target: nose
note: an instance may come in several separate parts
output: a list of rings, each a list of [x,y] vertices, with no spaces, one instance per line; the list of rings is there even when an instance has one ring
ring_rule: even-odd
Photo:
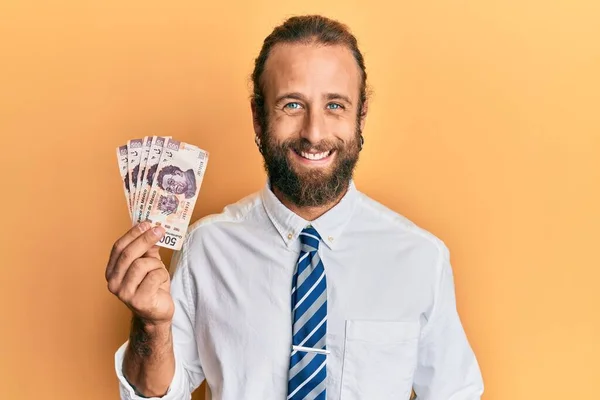
[[[307,111],[305,119],[304,126],[301,133],[301,137],[307,140],[312,144],[315,145],[325,138],[326,134],[325,122],[325,118],[324,114],[317,109],[312,108]]]

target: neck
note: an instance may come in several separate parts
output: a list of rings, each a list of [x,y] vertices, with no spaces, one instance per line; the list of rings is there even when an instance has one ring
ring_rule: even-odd
[[[289,200],[277,187],[273,186],[272,190],[275,195],[281,202],[285,206],[290,210],[302,218],[308,221],[312,221],[318,218],[337,205],[347,192],[349,184],[344,191],[333,201],[323,205],[311,207],[307,206],[302,207],[297,205]]]

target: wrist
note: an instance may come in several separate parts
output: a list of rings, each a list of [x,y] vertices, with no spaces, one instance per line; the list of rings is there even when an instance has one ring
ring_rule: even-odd
[[[140,318],[134,315],[132,319],[129,343],[132,350],[139,356],[145,358],[152,356],[156,356],[164,352],[165,349],[170,347],[171,343],[171,322],[157,323],[153,321],[148,321]]]
[[[134,314],[132,317],[131,325],[132,331],[137,330],[142,330],[150,334],[156,334],[168,332],[171,330],[172,321],[154,321],[142,318]]]
[[[147,333],[155,333],[166,332],[171,330],[171,321],[154,321],[147,319],[142,318],[134,315],[132,319],[131,323],[137,327],[144,329]]]

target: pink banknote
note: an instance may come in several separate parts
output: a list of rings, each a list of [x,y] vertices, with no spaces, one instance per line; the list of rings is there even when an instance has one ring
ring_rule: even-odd
[[[189,144],[171,139],[167,139],[156,171],[145,208],[147,212],[146,219],[155,225],[160,225],[165,228],[166,233],[158,244],[164,247],[179,250],[188,227],[205,172],[208,159],[208,152]]]
[[[144,139],[132,139],[127,142],[128,158],[128,170],[129,198],[130,206],[133,216],[133,210],[136,192],[137,183],[137,179],[139,172],[139,166],[141,158],[142,148]]]
[[[142,222],[146,217],[145,207],[149,192],[152,186],[154,175],[158,166],[166,138],[159,136],[153,136],[152,139],[148,157],[143,169],[141,169],[141,178],[137,189],[139,193],[137,197],[137,202],[134,207],[134,223]]]
[[[148,160],[149,155],[152,141],[156,136],[146,136],[143,140],[141,155],[139,166],[139,171],[138,171],[135,184],[136,190],[134,198],[132,210],[133,210],[133,215],[135,216],[137,212],[137,207],[139,203],[141,183],[142,175]],[[136,223],[135,218],[133,221],[134,225]]]
[[[128,204],[128,210],[131,218],[132,216],[132,210],[130,200],[130,190],[128,168],[128,152],[127,145],[124,145],[117,148],[117,153],[118,165],[120,172],[121,181],[123,185],[124,194]]]

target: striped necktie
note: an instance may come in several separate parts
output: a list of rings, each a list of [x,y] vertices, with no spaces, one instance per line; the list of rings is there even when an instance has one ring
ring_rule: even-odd
[[[300,232],[301,250],[292,281],[292,350],[290,362],[287,400],[326,400],[325,384],[326,372],[326,357],[328,352],[326,348],[327,308],[327,294],[325,270],[318,253],[319,244],[321,239],[318,233],[311,225]]]

